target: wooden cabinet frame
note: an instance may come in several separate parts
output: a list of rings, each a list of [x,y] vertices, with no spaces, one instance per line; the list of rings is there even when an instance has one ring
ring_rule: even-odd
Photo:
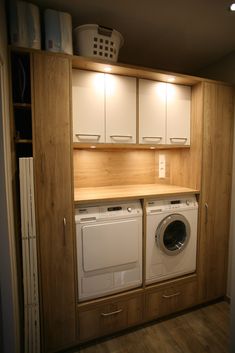
[[[186,294],[194,297],[182,306],[175,300],[171,302],[170,310],[163,308],[159,315],[163,316],[225,295],[226,261],[228,241],[231,176],[233,125],[233,108],[234,94],[231,86],[219,82],[182,75],[175,75],[177,84],[192,85],[191,146],[176,149],[159,146],[167,156],[167,177],[165,181],[159,180],[153,172],[150,182],[176,185],[202,191],[198,196],[200,206],[199,221],[197,267],[196,274],[145,287],[113,296],[84,303],[78,304],[76,276],[76,250],[74,238],[74,210],[73,201],[72,154],[91,147],[87,145],[73,145],[71,141],[71,72],[73,68],[104,72],[105,63],[82,58],[31,50],[21,50],[31,53],[33,78],[32,84],[34,95],[32,99],[33,125],[33,151],[35,160],[37,207],[37,221],[39,233],[39,252],[41,272],[40,282],[43,329],[44,352],[52,352],[104,335],[157,318],[154,314],[154,306],[160,295],[170,296],[178,293],[176,288],[182,288]],[[105,324],[89,337],[85,337],[79,330],[79,320],[87,320],[105,307],[112,309],[113,304],[115,311],[120,310],[119,305],[123,306],[122,311],[133,313],[137,306],[141,313],[139,317],[131,314],[129,322],[126,317],[118,323],[112,322],[113,330],[107,330]],[[111,64],[112,73],[134,77],[166,82],[171,73],[117,64]],[[222,255],[218,246],[210,245],[220,237],[214,228],[218,223],[218,213],[206,214],[206,203],[210,211],[213,204],[219,205],[219,198],[213,194],[214,186],[222,196],[224,225]],[[128,150],[128,154],[139,149],[149,149],[152,145],[106,145],[100,144],[100,153],[111,152],[115,149],[117,154]],[[70,238],[65,246],[56,237],[63,228],[63,216],[67,213]],[[66,184],[66,191],[63,195],[64,209],[53,214],[61,197],[60,192]],[[53,162],[60,159],[64,160],[61,166],[62,178],[56,176]],[[152,152],[156,155],[151,160],[151,173],[156,167],[156,160],[160,151]],[[215,152],[223,166],[222,177],[220,167],[215,165]],[[101,174],[100,180],[113,172],[113,166],[109,166],[106,176]],[[121,184],[125,185],[128,176],[125,172]],[[49,242],[45,234],[48,230],[52,234]],[[46,217],[51,217],[52,223],[48,225],[45,221]],[[62,122],[62,126],[57,126],[56,115]],[[140,173],[143,185],[146,179],[145,174]],[[55,85],[59,87],[62,81],[64,88],[55,90]],[[212,189],[210,189],[211,170],[213,174]],[[216,285],[217,272],[219,264],[219,280]],[[89,173],[89,166],[87,166],[83,176]],[[79,187],[80,180],[78,176],[75,187]],[[205,227],[205,218],[209,216],[209,222]],[[222,142],[226,134],[227,140],[224,146]],[[59,146],[62,141],[66,141],[64,147]],[[115,196],[110,196],[108,200],[116,200]],[[58,299],[54,299],[54,293],[58,293]],[[55,222],[59,214],[61,221]],[[59,292],[62,285],[64,292]],[[164,293],[173,289],[177,291]],[[213,144],[217,140],[218,146]],[[142,195],[144,204],[146,199]],[[62,260],[64,266],[58,262]],[[212,165],[208,164],[208,159]]]

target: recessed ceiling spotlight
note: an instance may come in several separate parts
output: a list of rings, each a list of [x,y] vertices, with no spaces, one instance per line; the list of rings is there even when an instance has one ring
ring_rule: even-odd
[[[91,145],[90,147],[91,149],[95,149],[97,147],[95,145]]]
[[[230,6],[230,10],[233,11],[235,11],[235,3],[232,3]]]
[[[156,149],[156,147],[152,146],[151,145],[150,149]]]
[[[111,72],[112,68],[111,70],[111,67],[108,66],[104,68],[104,71],[107,72]]]
[[[175,77],[169,77],[168,80],[168,82],[174,82],[175,81]]]

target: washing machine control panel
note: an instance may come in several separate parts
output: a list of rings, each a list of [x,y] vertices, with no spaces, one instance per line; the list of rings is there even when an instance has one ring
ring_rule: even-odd
[[[169,198],[158,200],[150,201],[147,203],[146,210],[148,214],[165,212],[173,210],[175,211],[177,210],[181,211],[182,210],[194,208],[198,208],[198,204],[196,200],[196,197],[192,196],[187,197],[173,198]]]

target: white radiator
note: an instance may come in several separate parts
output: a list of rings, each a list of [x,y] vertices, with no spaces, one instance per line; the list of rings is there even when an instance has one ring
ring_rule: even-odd
[[[20,187],[21,224],[22,244],[23,281],[24,297],[24,341],[25,353],[40,353],[40,331],[39,308],[38,283],[37,252],[36,235],[35,212],[33,172],[33,158],[19,158],[19,165]]]

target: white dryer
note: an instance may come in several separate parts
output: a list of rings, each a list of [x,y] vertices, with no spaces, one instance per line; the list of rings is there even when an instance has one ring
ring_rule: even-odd
[[[189,197],[169,198],[147,202],[146,209],[147,220],[146,225],[146,283],[148,284],[180,276],[186,274],[193,273],[196,269],[197,237],[198,204],[194,195]]]
[[[129,201],[131,202],[115,203],[104,205],[91,205],[80,207],[75,209],[76,232],[77,248],[78,282],[79,301],[100,297],[109,294],[122,291],[141,286],[142,282],[142,209],[139,201]]]

